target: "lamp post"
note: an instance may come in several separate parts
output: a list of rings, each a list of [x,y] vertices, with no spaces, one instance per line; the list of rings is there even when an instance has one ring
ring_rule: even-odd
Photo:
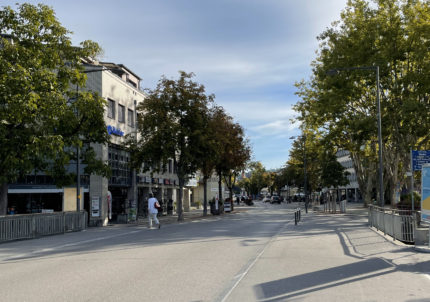
[[[80,189],[80,176],[81,178],[80,171],[80,148],[79,143],[76,148],[76,152],[77,156],[76,161],[76,170],[77,178],[76,182],[77,190],[76,188],[77,204],[77,208],[76,208],[78,212],[82,209],[80,209],[81,200]],[[102,68],[82,71],[82,73],[86,73],[84,74],[90,73],[115,70],[118,70],[119,68],[115,66],[116,67],[109,68],[102,66]],[[76,100],[78,99],[79,95],[79,86],[77,83],[76,88]],[[78,110],[77,109],[76,114],[78,114]]]
[[[306,149],[306,135],[301,135],[303,136],[294,136],[290,137],[290,139],[301,138],[299,137],[303,138],[303,155],[304,173],[304,186],[305,204],[305,212],[308,213],[308,207],[307,188],[307,168]]]
[[[376,75],[377,112],[378,122],[378,140],[379,150],[378,154],[379,160],[379,184],[380,206],[384,207],[384,201],[383,178],[383,170],[382,147],[382,143],[381,120],[381,113],[379,80],[379,66],[363,66],[361,67],[354,67],[338,68],[332,69],[327,72],[328,75],[333,75],[337,74],[341,71],[356,70],[371,70],[375,71]]]

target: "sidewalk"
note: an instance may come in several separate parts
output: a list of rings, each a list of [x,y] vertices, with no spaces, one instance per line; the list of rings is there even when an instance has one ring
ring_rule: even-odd
[[[363,206],[365,205],[362,203],[347,202],[346,205],[346,209],[345,213],[340,212],[339,204],[336,204],[336,212],[330,212],[328,211],[324,212],[324,204],[313,206],[312,209],[314,213],[331,214],[344,214],[359,215],[363,215],[367,216],[368,214],[368,208]]]
[[[182,222],[178,222],[178,215],[175,211],[173,215],[168,215],[156,216],[162,225],[168,224],[181,223],[193,221],[201,219],[214,219],[228,215],[235,214],[246,211],[253,208],[242,204],[240,206],[234,205],[234,211],[225,213],[220,215],[212,215],[210,212],[210,208],[208,205],[207,214],[205,217],[203,214],[203,206],[199,209],[195,208],[196,207],[191,207],[189,211],[184,211],[183,214],[184,219]],[[136,225],[148,226],[148,217],[140,217],[136,223],[128,223],[128,225]]]
[[[342,213],[338,210],[334,213],[328,212],[324,212],[324,205],[313,207],[313,212],[318,215],[350,215],[363,216],[368,217],[368,208],[364,207],[362,203],[346,203],[346,212]],[[408,245],[401,242],[397,240],[393,241],[393,238],[389,235],[384,235],[383,232],[369,227],[369,229],[375,232],[386,239],[392,241],[392,243],[401,246],[413,246],[416,251],[424,253],[430,253],[430,247],[427,245]]]

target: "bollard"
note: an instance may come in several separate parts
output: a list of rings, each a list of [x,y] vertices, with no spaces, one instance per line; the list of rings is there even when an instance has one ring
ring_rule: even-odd
[[[297,223],[300,222],[301,218],[301,209],[299,208],[300,209],[296,209],[294,213],[295,225],[299,224]]]

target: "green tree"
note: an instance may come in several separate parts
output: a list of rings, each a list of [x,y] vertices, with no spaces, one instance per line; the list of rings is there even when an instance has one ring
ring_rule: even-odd
[[[242,189],[244,189],[248,196],[250,194],[251,190],[250,184],[250,179],[246,177],[242,177],[238,182],[238,186]]]
[[[320,187],[320,179],[321,163],[319,157],[319,155],[322,151],[320,142],[321,138],[319,133],[306,130],[303,135],[298,137],[293,143],[293,147],[290,152],[290,156],[287,164],[290,169],[294,169],[295,174],[291,174],[295,177],[294,182],[296,186],[303,187],[303,191],[306,195],[310,195]],[[306,192],[304,192],[305,182],[305,166],[306,168]]]
[[[203,208],[203,215],[206,216],[207,214],[207,181],[212,175],[215,169],[216,164],[217,152],[218,151],[217,146],[216,134],[218,130],[217,119],[218,114],[223,111],[222,107],[216,106],[209,109],[206,121],[206,131],[203,135],[203,142],[201,150],[205,155],[201,162],[200,170],[203,176],[204,197]]]
[[[429,145],[430,118],[428,114],[430,107],[429,99],[430,77],[430,54],[428,50],[430,39],[430,32],[427,27],[430,22],[430,5],[428,1],[390,0],[380,0],[371,5],[365,0],[350,0],[341,15],[341,20],[319,35],[320,45],[319,55],[313,65],[313,75],[308,83],[302,82],[298,84],[299,90],[298,94],[302,99],[295,108],[301,113],[300,120],[310,129],[324,129],[326,136],[331,138],[333,144],[351,152],[361,191],[366,202],[370,201],[371,186],[375,186],[377,155],[377,131],[376,84],[374,70],[343,70],[335,76],[329,76],[326,72],[334,68],[344,68],[364,66],[380,66],[380,72],[382,135],[383,141],[384,185],[387,191],[386,197],[394,203],[395,187],[409,168],[408,151],[410,147],[420,149]]]
[[[186,182],[201,166],[201,162],[204,158],[204,137],[208,104],[214,98],[205,94],[204,86],[193,81],[193,73],[186,73],[181,70],[179,79],[173,80],[162,77],[154,90],[150,90],[146,99],[137,106],[138,118],[138,132],[140,136],[136,140],[135,136],[128,136],[125,145],[130,150],[132,164],[137,170],[143,166],[143,170],[147,171],[154,166],[156,171],[160,169],[160,163],[164,169],[170,159],[173,159],[176,173],[178,178],[180,191],[178,201],[178,221],[183,221],[182,203],[183,189]]]
[[[251,194],[260,194],[261,190],[265,187],[269,186],[270,181],[270,177],[268,172],[266,170],[262,163],[257,161],[258,162],[251,162],[249,165],[251,175],[249,179],[250,179],[250,183],[249,185]]]
[[[337,160],[335,152],[324,152],[321,157],[321,164],[322,162],[321,171],[321,185],[324,187],[329,188],[333,187],[337,189],[340,186],[346,186],[349,182],[348,178],[349,172],[345,171],[345,169]]]
[[[216,152],[215,161],[215,170],[218,176],[219,199],[222,200],[222,180],[230,190],[230,199],[232,199],[232,190],[235,184],[237,176],[240,172],[244,170],[249,159],[251,151],[247,141],[244,136],[244,131],[241,125],[233,121],[233,118],[226,113],[223,108],[219,107],[214,113],[212,120],[214,128],[215,148]],[[234,206],[232,203],[232,210]]]
[[[221,164],[223,172],[224,181],[230,192],[229,196],[232,203],[232,211],[234,207],[233,198],[233,187],[235,186],[238,175],[246,168],[246,165],[249,160],[251,156],[251,150],[247,141],[244,136],[244,131],[241,125],[237,123],[229,123],[230,129],[227,133],[227,142],[224,146],[221,158]]]
[[[53,176],[59,186],[73,181],[73,175],[67,174],[65,167],[72,159],[76,159],[75,146],[83,147],[82,157],[87,165],[87,172],[108,175],[109,170],[106,164],[96,159],[91,143],[106,143],[108,137],[103,117],[105,101],[95,93],[85,92],[76,92],[75,85],[84,86],[86,78],[81,62],[81,58],[94,57],[101,51],[96,43],[89,41],[82,42],[80,47],[73,47],[69,36],[70,32],[62,26],[56,18],[53,10],[45,5],[22,4],[18,6],[16,11],[9,6],[1,8],[0,15],[0,101],[0,215],[6,214],[8,185],[19,177],[35,171],[43,171]]]

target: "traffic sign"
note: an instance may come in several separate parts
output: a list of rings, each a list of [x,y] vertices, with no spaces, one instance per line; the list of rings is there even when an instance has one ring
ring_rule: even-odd
[[[416,150],[412,150],[412,155],[413,169],[414,171],[421,170],[422,170],[422,165],[430,163],[430,150],[426,150],[420,151]]]

